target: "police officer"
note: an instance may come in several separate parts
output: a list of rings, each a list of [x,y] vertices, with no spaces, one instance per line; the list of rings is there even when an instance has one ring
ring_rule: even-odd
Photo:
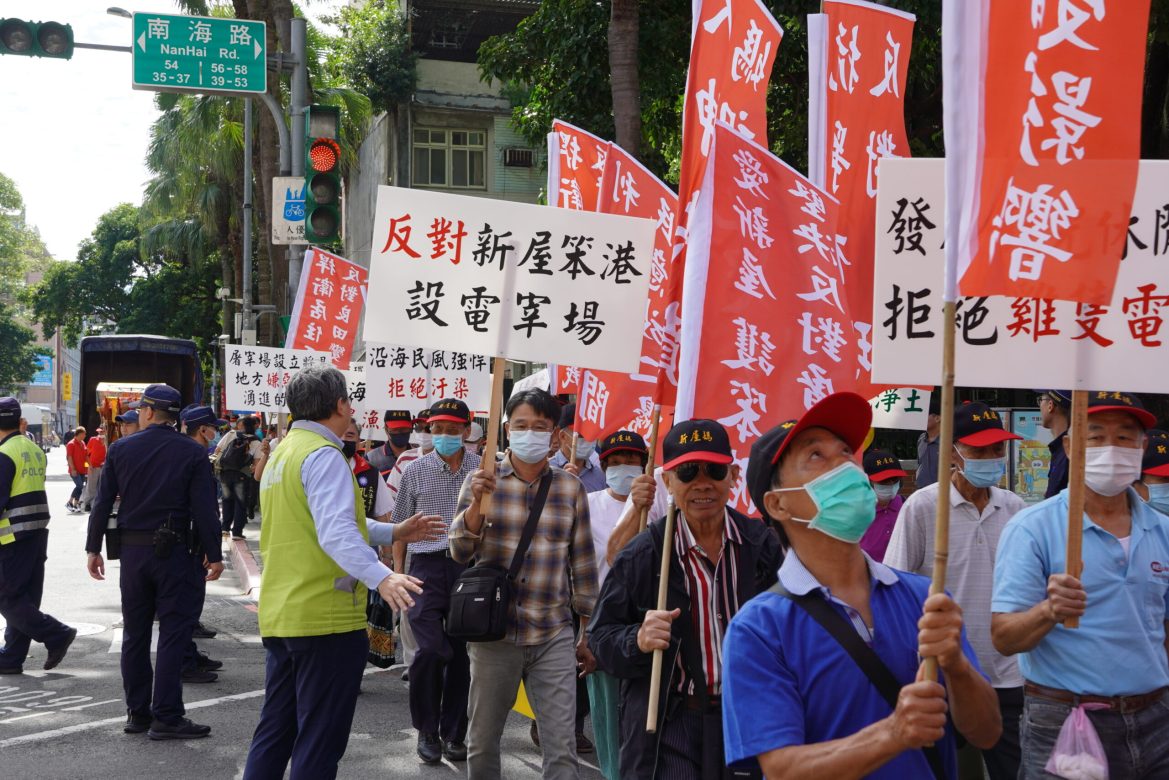
[[[89,521],[86,547],[90,577],[104,579],[104,562],[100,553],[102,539],[115,498],[121,496],[117,524],[121,539],[120,581],[124,630],[121,664],[128,714],[125,730],[128,734],[148,731],[151,740],[204,738],[211,728],[185,719],[180,678],[184,652],[190,643],[202,602],[200,580],[217,580],[223,570],[212,472],[205,448],[177,431],[175,424],[182,405],[179,392],[166,384],[152,384],[144,390],[139,411],[140,432],[115,442],[107,454],[106,469]],[[153,681],[150,660],[151,629],[156,615],[160,624]]]
[[[37,444],[19,433],[20,404],[14,397],[0,398],[0,612],[7,624],[4,635],[4,645],[0,650],[0,674],[21,674],[32,639],[45,644],[49,654],[43,668],[49,670],[58,666],[78,632],[40,611],[50,516],[45,489],[46,456]]]

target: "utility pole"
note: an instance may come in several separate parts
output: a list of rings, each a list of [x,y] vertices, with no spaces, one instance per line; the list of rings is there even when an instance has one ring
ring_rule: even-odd
[[[292,18],[290,40],[293,55],[296,59],[291,78],[290,90],[291,176],[304,176],[305,114],[309,102],[308,87],[307,60],[305,42],[306,24],[304,18]],[[305,251],[303,245],[289,245],[287,254],[289,266],[288,281],[288,289],[284,292],[287,309],[291,311],[294,297],[298,291]]]
[[[253,115],[251,98],[244,98],[244,158],[242,241],[242,278],[240,295],[242,299],[242,343],[252,345],[256,344],[256,331],[252,316],[253,292],[252,274],[253,258],[252,243],[253,221]]]

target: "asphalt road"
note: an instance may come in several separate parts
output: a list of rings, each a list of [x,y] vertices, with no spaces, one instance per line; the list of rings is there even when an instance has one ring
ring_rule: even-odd
[[[121,630],[117,562],[107,562],[107,581],[95,582],[86,574],[84,546],[86,515],[69,515],[63,507],[73,486],[66,473],[63,447],[50,452],[48,494],[52,512],[43,609],[80,631],[63,664],[51,672],[42,671],[45,647],[34,644],[22,676],[0,676],[0,776],[7,780],[73,778],[240,778],[263,698],[265,655],[258,635],[255,600],[243,594],[230,566],[221,581],[209,584],[202,622],[220,632],[213,640],[199,640],[200,648],[225,664],[216,683],[186,686],[184,693],[189,718],[212,727],[210,738],[186,741],[152,742],[143,735],[122,734],[125,716],[119,668]],[[367,669],[340,778],[454,778],[466,775],[465,764],[422,765],[415,755],[416,733],[410,726],[407,686],[400,678],[401,668]],[[503,737],[503,776],[509,779],[540,778],[541,754],[528,737],[530,720],[512,711]],[[581,778],[599,778],[593,755],[583,759]]]

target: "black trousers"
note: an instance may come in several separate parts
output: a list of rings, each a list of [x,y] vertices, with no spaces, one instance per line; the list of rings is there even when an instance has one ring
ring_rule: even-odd
[[[444,739],[460,742],[465,739],[468,725],[468,695],[470,680],[469,660],[465,642],[449,638],[444,625],[449,606],[449,596],[458,577],[467,568],[443,553],[412,554],[409,574],[425,582],[423,593],[415,596],[415,605],[408,612],[409,621],[417,646],[409,671],[409,697],[413,726],[421,732],[437,733]]]
[[[1021,759],[1020,736],[1020,719],[1022,715],[1024,700],[1023,687],[1016,688],[995,688],[998,698],[1003,728],[1001,738],[991,749],[981,751],[989,776],[991,780],[1013,780],[1018,777]]]
[[[48,529],[41,529],[30,533],[9,544],[0,546],[0,614],[5,618],[4,646],[0,650],[0,668],[9,670],[21,668],[26,658],[32,641],[37,641],[54,650],[63,643],[69,634],[70,628],[40,609],[43,592],[45,562],[47,558]]]

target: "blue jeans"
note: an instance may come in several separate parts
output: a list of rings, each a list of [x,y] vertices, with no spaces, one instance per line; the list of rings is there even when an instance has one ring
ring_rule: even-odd
[[[1141,711],[1123,714],[1109,710],[1088,711],[1088,715],[1099,736],[1108,759],[1110,777],[1128,780],[1169,778],[1169,693],[1165,693],[1160,700]],[[1044,767],[1053,750],[1061,728],[1072,708],[1067,704],[1027,694],[1025,700],[1021,728],[1022,767],[1019,776],[1021,780],[1034,780],[1058,777],[1045,772]]]
[[[80,474],[70,475],[75,487],[71,494],[70,501],[75,502],[79,500],[83,492],[86,482],[86,475]]]

